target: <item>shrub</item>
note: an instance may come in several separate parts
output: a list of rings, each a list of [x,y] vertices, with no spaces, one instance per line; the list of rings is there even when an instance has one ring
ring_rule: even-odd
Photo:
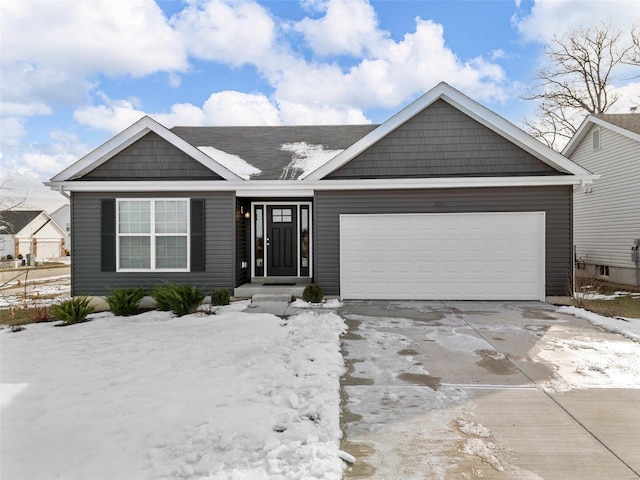
[[[319,285],[315,284],[311,284],[306,287],[303,291],[302,297],[304,301],[311,303],[320,303],[324,296],[323,290]]]
[[[52,316],[50,307],[46,306],[36,306],[29,309],[29,318],[32,323],[48,322],[52,320]]]
[[[193,286],[172,284],[170,283],[162,286],[157,286],[152,290],[151,295],[156,302],[158,309],[162,311],[171,311],[179,317],[195,311],[205,297]]]
[[[141,287],[119,288],[110,289],[111,295],[106,298],[106,301],[113,314],[119,316],[124,316],[135,315],[139,310],[139,303],[145,295],[144,291]]]
[[[217,289],[212,293],[211,298],[211,305],[218,306],[229,305],[231,296],[229,291],[225,289]]]
[[[68,324],[80,323],[86,321],[88,315],[94,312],[94,307],[90,305],[90,300],[85,297],[76,297],[72,299],[65,301],[60,304],[52,306],[50,310],[54,318]]]

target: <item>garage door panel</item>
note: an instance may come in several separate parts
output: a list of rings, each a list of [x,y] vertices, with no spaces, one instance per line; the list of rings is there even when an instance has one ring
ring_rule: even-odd
[[[341,215],[341,294],[343,298],[436,299],[505,299],[537,300],[544,299],[544,213],[540,212],[508,213],[374,215]]]

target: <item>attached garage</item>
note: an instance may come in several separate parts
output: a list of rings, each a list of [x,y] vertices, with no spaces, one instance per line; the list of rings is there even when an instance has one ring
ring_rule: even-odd
[[[500,212],[494,213],[405,214],[340,214],[340,296],[345,299],[410,299],[433,300],[545,300],[545,212]]]

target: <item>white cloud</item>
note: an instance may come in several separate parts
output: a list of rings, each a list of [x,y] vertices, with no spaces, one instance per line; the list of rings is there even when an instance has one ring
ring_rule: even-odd
[[[211,125],[277,125],[281,123],[277,107],[264,95],[260,94],[249,94],[233,91],[226,91],[212,94],[204,104],[203,108],[206,118],[207,123]]]
[[[78,123],[115,134],[123,130],[143,116],[147,114],[168,128],[178,125],[187,126],[277,125],[284,124],[296,125],[307,124],[360,124],[369,122],[360,109],[353,107],[333,107],[320,102],[316,103],[275,102],[262,94],[250,94],[234,91],[225,91],[212,94],[201,107],[188,103],[171,105],[170,112],[145,113],[142,109],[138,108],[129,100],[112,100],[101,94],[104,104],[80,108],[74,112],[74,118]]]
[[[74,120],[80,124],[107,131],[115,135],[137,121],[145,115],[145,111],[137,110],[130,101],[124,100],[119,100],[115,101],[110,101],[105,105],[89,106],[78,109],[73,113]]]
[[[172,23],[181,36],[191,55],[201,59],[218,61],[237,66],[247,63],[259,63],[264,60],[265,55],[269,55],[274,45],[275,37],[275,24],[270,14],[260,4],[250,1],[231,1],[215,0],[203,1],[191,0],[189,6],[174,17]]]
[[[504,71],[499,65],[480,58],[463,62],[445,44],[443,27],[431,21],[417,18],[415,32],[406,34],[402,40],[397,42],[385,40],[375,47],[377,54],[344,71],[337,63],[311,63],[300,60],[290,63],[274,81],[276,88],[275,96],[279,102],[311,103],[321,101],[328,105],[364,108],[371,107],[395,107],[418,94],[426,91],[443,80],[473,96],[480,101],[503,100],[507,97],[503,86],[507,81]]]
[[[640,17],[640,3],[636,0],[594,0],[587,2],[576,2],[576,0],[536,0],[528,15],[521,17],[514,17],[514,23],[525,40],[536,41],[547,43],[555,36],[561,36],[576,29],[594,26],[601,22],[610,20],[612,24],[628,31]]]
[[[13,117],[0,118],[0,130],[2,134],[0,143],[2,150],[6,152],[7,147],[14,147],[20,144],[21,139],[26,135],[26,131],[24,127],[23,123],[20,119]]]
[[[82,74],[100,72],[111,75],[129,74],[135,76],[145,75],[161,70],[180,70],[186,67],[185,53],[180,42],[156,3],[151,0],[94,0],[90,2],[63,0],[52,2],[27,0],[18,2],[2,2],[0,9],[2,16],[3,63],[30,62],[39,65],[46,65],[57,70]]]
[[[387,33],[378,29],[378,19],[374,9],[366,0],[331,0],[318,7],[323,9],[325,14],[322,18],[316,19],[305,18],[294,26],[295,30],[302,32],[313,51],[320,55],[348,55],[359,56],[381,43],[387,37]]]
[[[40,102],[23,103],[11,102],[4,102],[0,101],[0,111],[3,116],[20,116],[18,117],[31,116],[48,115],[54,112],[51,107]]]
[[[157,4],[151,0],[95,0],[88,2],[65,0],[50,2],[24,0],[0,2],[0,26],[2,46],[2,99],[12,105],[22,105],[23,115],[33,114],[30,105],[44,103],[49,109],[51,104],[76,105],[87,99],[87,92],[93,85],[91,78],[95,75],[116,76],[120,75],[143,76],[159,71],[181,71],[187,68],[186,52],[177,34],[173,31]]]
[[[279,101],[280,115],[284,124],[289,125],[314,125],[367,124],[371,122],[360,109],[353,107],[340,107],[323,104],[299,103],[287,101]]]
[[[632,82],[623,86],[611,89],[613,93],[619,95],[619,98],[613,106],[607,113],[630,113],[630,107],[638,107],[640,110],[640,82]]]
[[[41,209],[51,212],[67,201],[63,196],[43,185],[43,183],[78,159],[88,153],[89,148],[78,140],[77,136],[73,133],[61,130],[54,130],[50,135],[52,142],[48,144],[32,144],[24,146],[22,151],[2,157],[2,168],[0,168],[0,184],[2,188],[1,197],[8,205],[24,201],[19,207],[23,208],[34,208]]]

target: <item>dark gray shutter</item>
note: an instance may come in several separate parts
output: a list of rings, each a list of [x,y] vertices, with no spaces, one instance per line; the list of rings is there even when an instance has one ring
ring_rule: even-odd
[[[103,199],[101,202],[101,271],[116,271],[116,216],[115,199]]]
[[[191,216],[190,220],[191,226],[190,238],[191,244],[191,248],[190,271],[205,271],[205,214],[204,210],[205,206],[205,199],[191,199]]]

